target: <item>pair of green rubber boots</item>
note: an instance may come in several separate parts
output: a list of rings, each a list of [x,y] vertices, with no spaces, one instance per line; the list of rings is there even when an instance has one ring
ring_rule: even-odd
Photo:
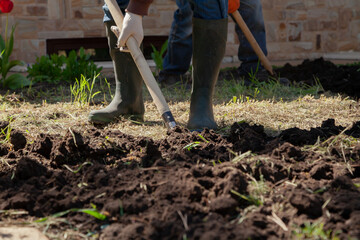
[[[214,119],[212,102],[215,85],[218,77],[221,62],[223,58],[225,51],[227,36],[228,19],[212,20],[197,19],[193,18],[193,78],[189,120],[187,126],[190,130],[201,130],[205,128],[216,129],[217,125]],[[115,95],[112,101],[106,108],[98,110],[91,111],[89,115],[89,121],[98,124],[104,124],[109,123],[120,117],[123,117],[138,121],[143,121],[144,111],[144,104],[142,94],[142,88],[143,80],[130,54],[119,51],[116,47],[117,39],[110,29],[114,22],[106,22],[106,32],[110,49],[110,54],[113,62],[115,73],[116,88]]]

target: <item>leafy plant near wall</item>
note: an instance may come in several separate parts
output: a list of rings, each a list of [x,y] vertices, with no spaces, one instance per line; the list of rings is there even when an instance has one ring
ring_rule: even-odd
[[[0,75],[1,73],[0,80],[0,86],[6,88],[15,89],[30,85],[30,81],[24,76],[18,73],[12,74],[8,76],[10,70],[14,67],[18,65],[23,65],[23,62],[16,60],[11,60],[10,57],[13,51],[14,37],[15,26],[13,26],[9,37],[7,36],[8,28],[8,13],[12,11],[13,5],[12,1],[8,0],[0,0],[0,9],[1,13],[7,13],[6,19],[5,34],[4,38],[0,33]]]
[[[86,54],[84,48],[80,48],[78,53],[74,50],[69,52],[68,56],[60,56],[55,54],[38,57],[33,65],[28,67],[27,71],[28,73],[28,78],[35,82],[42,82],[57,83],[61,81],[70,82],[74,82],[82,76],[86,78],[93,78],[99,74],[103,67],[98,67],[94,62],[90,60],[91,54]]]
[[[99,74],[102,69],[102,67],[97,67],[95,63],[94,62],[90,60],[91,55],[90,54],[86,54],[84,48],[80,48],[78,56],[74,50],[70,52],[68,56],[65,60],[66,67],[65,68],[62,73],[62,76],[63,74],[65,80],[68,79],[72,82],[76,79],[80,79],[82,75],[86,78],[93,78]]]
[[[158,51],[154,45],[151,45],[153,52],[152,51],[151,56],[154,61],[156,65],[156,74],[158,74],[163,68],[163,56],[165,53],[167,49],[168,44],[168,40],[167,39],[161,47],[160,51]]]
[[[58,56],[57,54],[53,54],[50,56],[43,56],[39,57],[36,59],[36,63],[31,66],[29,66],[27,70],[28,74],[28,78],[32,80],[34,82],[48,82],[55,83],[59,82],[62,78],[61,74],[63,70],[62,71],[62,67],[65,61],[65,56]]]

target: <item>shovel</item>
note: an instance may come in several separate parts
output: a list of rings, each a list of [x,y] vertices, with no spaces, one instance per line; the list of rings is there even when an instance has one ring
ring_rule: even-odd
[[[237,23],[252,47],[254,51],[263,65],[266,70],[273,76],[274,76],[274,73],[271,65],[270,62],[261,49],[256,40],[249,29],[241,16],[238,11],[234,11],[236,12],[231,13],[231,15],[235,21]]]
[[[143,54],[138,46],[137,41],[133,37],[129,37],[126,43],[127,46],[142,77],[156,106],[162,117],[164,121],[167,128],[170,129],[175,127],[176,123],[167,103],[153,75],[147,63]],[[107,5],[114,20],[118,28],[121,29],[123,21],[123,15],[118,5],[117,4],[116,0],[105,0],[106,5]]]

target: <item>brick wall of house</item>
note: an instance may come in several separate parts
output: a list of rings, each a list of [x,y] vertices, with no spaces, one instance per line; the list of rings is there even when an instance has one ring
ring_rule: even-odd
[[[268,50],[270,60],[289,60],[319,57],[326,53],[345,51],[360,51],[360,0],[263,0],[263,9],[266,25]],[[13,57],[30,63],[35,61],[36,56],[46,55],[46,39],[71,38],[104,37],[105,33],[102,21],[103,12],[101,8],[104,0],[14,0],[14,8],[9,17],[9,25],[17,23]],[[167,35],[172,21],[173,12],[176,8],[175,2],[171,0],[155,0],[150,9],[149,14],[144,20],[144,27],[145,35]],[[226,57],[227,61],[237,61],[237,51],[238,41],[234,29],[234,23],[229,19],[229,30]],[[4,33],[6,14],[0,14],[0,23],[2,35]]]
[[[268,44],[269,56],[272,59],[299,59],[319,57],[326,53],[345,51],[360,51],[360,0],[263,0],[264,16],[266,20],[267,40]]]

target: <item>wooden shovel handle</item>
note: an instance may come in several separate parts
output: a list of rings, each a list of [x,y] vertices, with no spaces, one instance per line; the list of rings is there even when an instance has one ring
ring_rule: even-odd
[[[253,35],[249,29],[241,16],[238,11],[236,11],[232,13],[231,14],[242,31],[252,47],[255,53],[256,53],[264,67],[271,75],[274,75],[274,73],[271,65],[268,59],[265,55],[260,47],[257,42]]]
[[[168,105],[154,77],[144,57],[142,52],[138,46],[137,42],[134,38],[130,36],[126,43],[128,48],[147,87],[153,100],[165,123],[168,128],[172,128],[176,126],[176,123],[171,113]],[[116,1],[117,0],[105,0],[106,5],[107,5],[114,20],[119,29],[121,29],[124,17]]]

